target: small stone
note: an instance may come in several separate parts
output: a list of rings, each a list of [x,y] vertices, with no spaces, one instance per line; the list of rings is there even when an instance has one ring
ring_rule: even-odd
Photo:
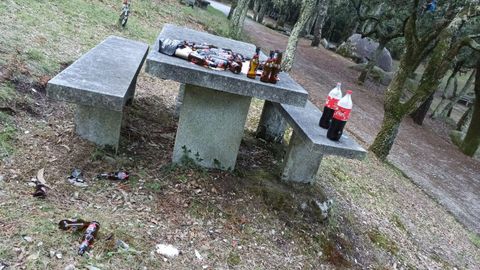
[[[23,236],[23,239],[28,242],[30,243],[34,241],[33,240],[32,237],[27,236]]]
[[[62,259],[63,257],[62,253],[59,252],[58,254],[57,252],[55,256],[59,259]]]
[[[74,198],[77,199],[79,198],[79,192],[74,192]]]
[[[76,269],[74,264],[70,264],[68,265],[63,269],[66,270],[75,270]]]
[[[1,183],[4,179],[4,176],[2,175],[0,175],[0,181]]]
[[[49,253],[49,257],[53,258],[55,255],[55,251],[54,250],[50,250]]]

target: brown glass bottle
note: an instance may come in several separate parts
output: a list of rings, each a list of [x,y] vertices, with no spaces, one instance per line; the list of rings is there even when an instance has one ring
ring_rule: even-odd
[[[270,51],[270,56],[265,63],[263,67],[262,76],[261,74],[260,80],[263,82],[269,82],[269,79],[271,71],[272,65],[272,61],[274,56],[274,52],[272,51]]]
[[[272,68],[269,79],[269,82],[273,84],[276,84],[278,80],[278,74],[279,74],[281,69],[282,53],[277,50],[275,54],[274,60],[272,66]]]
[[[78,254],[82,256],[90,247],[93,243],[97,237],[98,232],[100,228],[100,224],[96,221],[92,221],[88,226],[86,230],[85,231],[83,238],[78,250]]]
[[[250,61],[250,64],[249,69],[247,75],[247,77],[252,79],[256,79],[256,73],[258,68],[259,62],[259,56],[260,48],[258,47],[256,48],[256,52],[255,54]]]

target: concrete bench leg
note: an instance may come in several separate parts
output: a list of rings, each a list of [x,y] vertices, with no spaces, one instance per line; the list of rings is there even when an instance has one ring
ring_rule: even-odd
[[[135,95],[136,86],[137,82],[138,74],[137,74],[130,85],[128,90],[126,94],[126,98],[127,100],[126,105],[129,106],[133,104],[134,95]]]
[[[114,149],[118,149],[123,113],[122,111],[115,111],[92,107],[89,106],[77,105],[77,109],[75,114],[76,132],[81,137],[100,145],[113,147]]]
[[[176,98],[175,112],[174,113],[175,117],[179,117],[181,107],[183,102],[185,91],[185,84],[181,83],[183,84],[180,84],[178,96]]]
[[[274,107],[272,102],[266,100],[262,112],[260,121],[256,133],[258,138],[261,138],[267,141],[281,143],[283,139],[287,125],[287,123],[282,116],[278,110]]]
[[[180,114],[173,155],[173,162],[177,163],[181,162],[183,158],[187,156],[201,166],[209,168],[217,168],[230,170],[234,169],[241,140],[243,136],[246,119],[251,101],[251,97],[244,96],[218,91],[211,89],[186,84],[184,94],[183,103],[181,107]]]
[[[312,150],[307,143],[306,143],[294,132],[293,132],[284,161],[284,168],[281,176],[282,180],[299,182],[306,183],[312,183],[314,182],[322,160],[323,154],[313,151]]]

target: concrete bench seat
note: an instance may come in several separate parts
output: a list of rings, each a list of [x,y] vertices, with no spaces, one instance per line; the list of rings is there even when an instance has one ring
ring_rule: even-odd
[[[362,159],[366,156],[366,152],[361,146],[348,136],[345,131],[339,141],[332,141],[326,137],[327,130],[319,127],[318,123],[322,113],[316,106],[309,101],[304,107],[300,107],[270,102],[266,103],[262,113],[261,128],[264,132],[263,134],[269,134],[271,138],[277,138],[283,136],[285,125],[279,123],[278,119],[282,118],[292,127],[293,132],[284,161],[284,165],[282,175],[282,180],[313,183],[324,155],[334,155],[357,159]],[[270,121],[266,121],[265,117],[267,114]],[[274,125],[266,124],[267,122],[274,123]],[[276,136],[272,136],[272,134],[280,134]]]
[[[47,89],[47,97],[54,99],[77,104],[77,109],[75,115],[76,133],[82,137],[99,145],[118,148],[124,106],[132,102],[134,96],[137,78],[148,53],[148,44],[114,36],[110,36],[88,52],[48,82]]]

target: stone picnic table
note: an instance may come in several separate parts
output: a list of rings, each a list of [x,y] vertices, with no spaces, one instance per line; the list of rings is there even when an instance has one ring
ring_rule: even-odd
[[[271,84],[247,78],[245,74],[235,74],[229,71],[222,71],[214,70],[193,64],[183,59],[166,55],[159,52],[159,38],[167,38],[214,45],[220,48],[227,48],[248,57],[253,56],[256,46],[251,44],[221,37],[169,24],[165,24],[152,49],[147,57],[146,66],[146,72],[162,79],[173,80],[185,84],[185,90],[183,102],[180,114],[173,155],[173,162],[179,163],[186,155],[199,165],[207,168],[234,169],[250,104],[253,97],[277,103],[303,107],[307,101],[308,93],[287,74],[283,72],[279,74],[279,80],[277,84]]]

